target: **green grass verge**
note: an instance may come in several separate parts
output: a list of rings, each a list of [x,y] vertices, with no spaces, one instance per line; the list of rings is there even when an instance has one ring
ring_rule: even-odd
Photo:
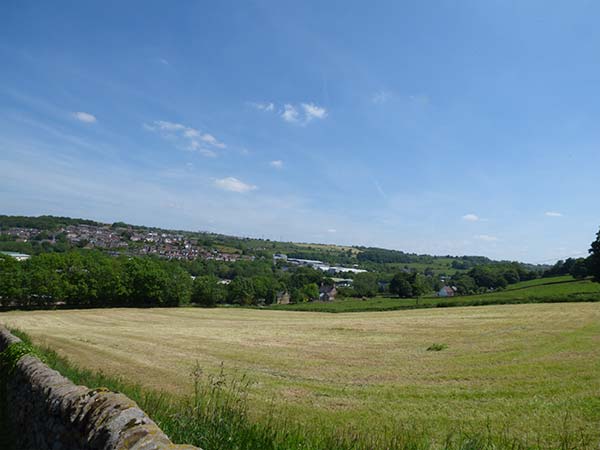
[[[586,437],[571,430],[567,417],[563,424],[558,424],[555,441],[552,445],[529,442],[524,438],[516,438],[506,429],[496,429],[493,423],[488,423],[485,429],[467,430],[457,430],[440,442],[430,438],[430,433],[416,424],[400,424],[373,435],[351,429],[336,428],[323,422],[302,426],[280,419],[272,413],[258,420],[250,419],[249,407],[246,395],[248,386],[245,378],[235,379],[226,376],[223,370],[217,375],[207,376],[198,368],[192,372],[193,396],[181,397],[145,389],[121,379],[77,367],[50,349],[33,347],[35,352],[49,365],[76,383],[90,387],[105,387],[123,393],[132,399],[177,443],[188,443],[212,450],[271,449],[276,450],[323,450],[327,449],[356,450],[360,449],[425,450],[433,449],[450,450],[537,450],[545,449],[568,450],[595,448]],[[32,344],[28,336],[17,330],[11,332],[19,336],[29,349]]]
[[[380,296],[365,300],[353,298],[341,299],[331,302],[313,302],[285,305],[272,305],[270,309],[338,313],[351,312],[384,311],[421,308],[494,305],[505,304],[576,302],[593,302],[600,301],[600,283],[595,283],[589,280],[578,281],[568,277],[556,277],[515,284],[513,288],[492,293],[464,296],[458,296],[451,298],[427,297],[419,299],[402,299],[395,297],[384,297]]]

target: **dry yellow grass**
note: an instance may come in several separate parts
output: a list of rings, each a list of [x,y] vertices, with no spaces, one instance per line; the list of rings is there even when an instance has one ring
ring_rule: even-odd
[[[0,323],[26,331],[37,344],[47,345],[81,366],[123,376],[146,386],[180,393],[190,389],[190,372],[196,361],[207,371],[216,371],[223,361],[226,370],[247,374],[253,383],[252,398],[261,412],[270,400],[299,421],[321,420],[333,424],[350,423],[367,429],[405,421],[418,423],[442,436],[459,425],[481,429],[489,422],[494,428],[509,427],[512,433],[549,438],[558,434],[566,417],[569,428],[579,430],[598,440],[600,432],[600,303],[542,304],[343,314],[333,314],[235,309],[117,309],[64,311],[11,312],[0,314]],[[440,352],[425,351],[434,342],[449,346]]]

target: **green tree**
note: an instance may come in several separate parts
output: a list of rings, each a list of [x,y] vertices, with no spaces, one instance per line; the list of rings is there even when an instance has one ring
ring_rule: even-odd
[[[133,258],[126,263],[126,273],[130,295],[128,304],[138,306],[175,306],[189,302],[191,290],[191,277],[180,267],[168,262],[161,262],[148,258]]]
[[[600,231],[598,231],[595,241],[591,244],[590,252],[590,256],[588,258],[588,266],[589,272],[593,277],[594,281],[600,282]]]
[[[411,277],[411,283],[413,295],[418,298],[424,295],[432,290],[431,285],[428,283],[427,278],[420,274],[416,273]]]
[[[12,302],[19,302],[21,299],[24,292],[23,289],[23,270],[20,262],[9,256],[0,254],[0,306],[6,307],[12,304]]]
[[[413,287],[411,283],[411,274],[403,272],[398,272],[392,279],[390,283],[390,292],[397,295],[402,298],[409,298],[413,297]]]
[[[223,284],[219,284],[219,278],[213,275],[204,275],[196,278],[193,283],[192,296],[191,295],[192,302],[209,307],[215,306],[216,304],[224,302],[226,295],[226,290]]]
[[[66,301],[69,288],[64,275],[66,267],[65,266],[63,255],[49,253],[45,253],[35,257],[33,257],[23,262],[23,267],[26,272],[26,281],[27,297],[23,299],[23,305],[50,305]]]
[[[319,289],[317,283],[309,283],[301,287],[293,289],[291,293],[291,301],[295,303],[299,303],[311,301],[319,298]]]
[[[355,276],[353,280],[353,288],[357,296],[363,297],[371,297],[375,296],[378,290],[377,275],[374,273],[367,272],[363,273],[360,273]]]
[[[271,304],[275,302],[277,295],[277,293],[283,289],[282,284],[272,275],[266,275],[262,276],[254,277],[253,280],[255,291],[255,299],[263,301],[267,304]]]
[[[457,289],[457,293],[461,295],[466,295],[474,293],[477,291],[477,285],[472,277],[463,273],[452,278],[451,282]]]
[[[570,270],[570,274],[576,279],[580,280],[586,278],[589,274],[589,263],[588,259],[584,258],[578,258],[572,266]]]
[[[309,283],[302,288],[303,295],[310,301],[311,300],[317,300],[319,297],[319,288],[316,283]]]
[[[297,288],[299,289],[308,284],[313,283],[319,285],[323,280],[323,272],[309,267],[298,267],[292,274],[289,282],[291,288]]]
[[[243,305],[252,305],[255,301],[255,292],[254,285],[251,278],[244,277],[236,277],[228,286],[228,298],[231,303]]]
[[[319,297],[319,286],[315,283],[309,283],[299,288],[292,289],[291,298],[292,303],[301,303],[308,302],[312,300],[317,300]]]

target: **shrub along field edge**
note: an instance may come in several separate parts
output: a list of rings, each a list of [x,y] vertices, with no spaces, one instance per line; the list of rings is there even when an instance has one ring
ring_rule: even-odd
[[[425,308],[478,306],[512,304],[551,303],[590,302],[600,302],[600,284],[587,280],[563,280],[559,282],[552,282],[523,287],[518,289],[509,289],[493,293],[464,296],[457,296],[449,298],[429,297],[406,299],[395,297],[376,297],[364,300],[358,299],[341,299],[330,302],[313,302],[283,305],[272,305],[270,309],[334,313],[405,310]]]

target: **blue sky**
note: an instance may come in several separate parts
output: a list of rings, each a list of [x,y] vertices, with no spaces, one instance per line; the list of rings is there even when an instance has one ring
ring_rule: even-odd
[[[551,2],[524,1],[352,2],[226,2],[40,2],[8,0],[0,3],[0,212],[7,214],[53,214],[295,241],[369,245],[433,254],[475,254],[534,262],[549,262],[566,256],[584,256],[600,224],[600,26],[600,3],[589,1]]]

